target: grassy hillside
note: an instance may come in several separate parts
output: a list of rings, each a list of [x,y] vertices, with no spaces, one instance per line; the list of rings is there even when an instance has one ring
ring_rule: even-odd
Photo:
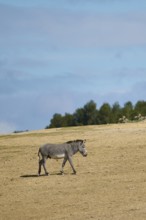
[[[145,195],[146,191],[146,123],[131,123],[127,124],[109,125],[65,128],[44,130],[25,133],[0,136],[0,194],[0,219],[5,220],[13,219],[18,220],[23,219],[48,220],[81,220],[85,219],[108,220],[142,220],[146,219],[146,199]],[[88,157],[84,158],[78,153],[73,158],[74,165],[77,171],[77,175],[71,175],[72,171],[68,162],[64,168],[65,176],[57,175],[61,167],[62,160],[47,160],[47,168],[50,173],[50,176],[45,176],[37,177],[38,165],[38,160],[37,153],[40,145],[47,142],[59,143],[76,139],[87,139],[87,143]]]

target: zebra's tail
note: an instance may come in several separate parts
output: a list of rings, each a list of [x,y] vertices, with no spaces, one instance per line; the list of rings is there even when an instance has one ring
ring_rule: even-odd
[[[40,151],[40,148],[38,152],[39,161],[42,160],[42,155]]]

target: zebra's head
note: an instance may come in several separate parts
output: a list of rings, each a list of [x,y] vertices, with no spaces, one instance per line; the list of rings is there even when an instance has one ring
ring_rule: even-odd
[[[86,140],[79,140],[79,151],[85,158],[87,155],[87,151],[85,145]]]

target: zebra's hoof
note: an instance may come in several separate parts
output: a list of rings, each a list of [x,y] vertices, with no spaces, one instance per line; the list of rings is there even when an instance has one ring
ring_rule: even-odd
[[[64,175],[64,172],[62,171],[60,171],[60,175]]]

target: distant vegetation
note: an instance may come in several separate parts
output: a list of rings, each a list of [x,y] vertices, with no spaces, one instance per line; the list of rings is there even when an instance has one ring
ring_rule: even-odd
[[[28,132],[30,130],[17,130],[12,133],[19,133]]]
[[[87,103],[81,108],[76,109],[76,110],[73,114],[65,113],[65,115],[63,115],[56,113],[53,116],[50,122],[50,125],[46,126],[46,129],[51,128],[55,128],[72,126],[93,125],[107,124],[114,123],[123,123],[135,121],[140,121],[146,119],[146,101],[139,101],[134,105],[129,101],[125,103],[123,107],[120,106],[118,102],[114,103],[111,107],[109,103],[104,103],[98,110],[96,104],[93,100],[92,100]]]

